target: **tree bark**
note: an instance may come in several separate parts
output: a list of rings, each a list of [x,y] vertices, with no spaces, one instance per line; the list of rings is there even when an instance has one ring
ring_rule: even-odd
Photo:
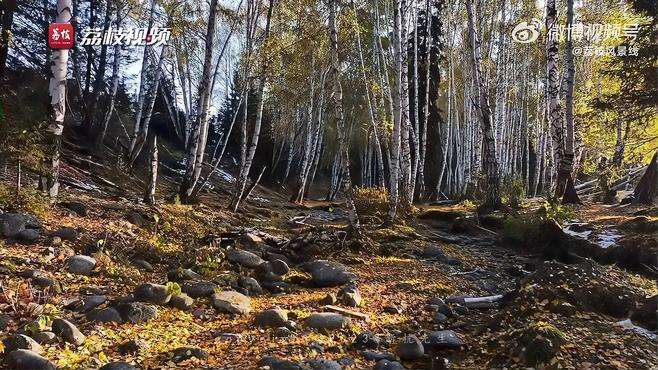
[[[150,145],[150,150],[149,155],[150,159],[149,174],[149,179],[147,188],[146,188],[144,201],[148,204],[152,205],[155,204],[155,198],[157,181],[158,173],[158,156],[157,137],[156,133],[153,133]]]
[[[480,41],[475,29],[473,12],[472,7],[472,0],[466,0],[466,5],[468,16],[468,21],[469,37],[471,45],[473,70],[473,79],[476,89],[478,97],[477,108],[479,113],[483,138],[482,165],[486,179],[486,197],[483,205],[483,209],[494,209],[499,208],[501,204],[500,195],[500,184],[498,163],[496,155],[495,140],[491,118],[491,113],[487,91],[481,78],[481,58]]]
[[[634,192],[634,202],[648,205],[655,204],[658,199],[658,151],[656,151],[653,156],[651,161],[644,174],[637,185]]]
[[[13,17],[14,13],[17,8],[16,0],[6,0],[0,7],[1,14],[0,19],[1,26],[0,35],[0,79],[3,79],[5,76],[7,64],[8,53],[11,35],[11,30],[13,23]]]
[[[66,110],[66,92],[68,56],[68,49],[61,49],[52,51],[51,72],[51,76],[49,84],[49,92],[51,99],[51,122],[47,129],[49,136],[49,151],[47,160],[50,162],[50,169],[47,178],[47,190],[50,197],[54,198],[58,196],[59,190],[60,150]],[[72,14],[72,7],[71,0],[58,0],[57,5],[57,12],[56,23],[70,23]]]

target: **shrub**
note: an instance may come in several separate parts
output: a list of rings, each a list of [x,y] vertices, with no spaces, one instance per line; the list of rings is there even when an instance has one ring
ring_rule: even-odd
[[[359,216],[375,216],[383,219],[389,213],[389,194],[387,189],[379,187],[356,187],[354,194],[354,201],[355,207]],[[405,202],[399,202],[397,210],[397,216],[401,218],[405,218],[412,215],[415,211],[414,205],[409,205]]]
[[[520,208],[522,201],[525,197],[525,181],[521,177],[508,175],[502,178],[500,192],[501,190],[501,198],[502,202],[510,207],[515,208]]]

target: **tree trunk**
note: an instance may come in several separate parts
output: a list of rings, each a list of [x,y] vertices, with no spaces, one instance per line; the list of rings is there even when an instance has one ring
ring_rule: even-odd
[[[581,203],[575,190],[572,176],[575,153],[574,152],[574,122],[573,105],[574,83],[575,69],[573,57],[573,43],[572,38],[568,37],[566,42],[565,63],[566,70],[565,77],[565,101],[566,105],[565,110],[565,132],[563,152],[559,162],[558,179],[558,187],[556,191],[557,197],[562,197],[562,202],[566,204],[577,204]],[[574,17],[573,0],[567,0],[567,27],[572,26]]]
[[[486,197],[483,205],[483,209],[494,209],[499,207],[501,203],[500,196],[500,186],[498,162],[496,155],[495,140],[487,91],[481,78],[481,58],[480,41],[475,29],[473,12],[472,7],[472,0],[466,0],[466,5],[468,16],[468,27],[472,53],[473,75],[473,79],[478,97],[478,101],[477,106],[481,122],[481,126],[483,138],[482,165],[486,179]]]
[[[337,14],[338,0],[331,0],[329,12],[329,28],[331,47],[331,72],[333,87],[333,91],[332,95],[334,108],[335,118],[337,121],[337,129],[340,158],[341,187],[346,195],[349,215],[349,220],[351,228],[358,236],[360,233],[360,228],[359,221],[354,202],[353,191],[350,170],[350,164],[347,133],[343,108],[343,102],[342,89],[340,79],[341,77],[339,68],[337,19]]]
[[[59,190],[60,150],[66,110],[66,93],[68,54],[68,49],[61,49],[52,51],[51,72],[51,76],[49,84],[49,94],[51,98],[51,122],[47,129],[49,135],[49,150],[47,159],[50,163],[50,168],[47,181],[47,190],[50,197],[54,198],[58,196]],[[71,0],[58,0],[57,5],[57,12],[56,23],[70,23],[72,13],[71,11],[72,7]]]
[[[150,145],[150,150],[149,155],[150,159],[149,174],[149,179],[147,188],[146,188],[144,200],[146,203],[151,205],[155,204],[155,197],[157,180],[158,172],[158,158],[157,137],[156,133],[153,133]]]
[[[17,8],[16,0],[6,0],[0,7],[1,12],[0,21],[1,25],[0,36],[0,80],[4,78],[7,65],[7,60],[10,41],[11,30],[13,23],[13,17],[14,13]]]
[[[395,45],[394,49],[395,59],[395,66],[394,71],[396,82],[395,97],[391,99],[393,102],[393,131],[391,141],[391,156],[390,160],[389,201],[389,210],[386,223],[391,224],[395,221],[399,200],[400,160],[402,125],[401,115],[402,107],[401,105],[403,69],[404,67],[402,53],[405,52],[402,43],[402,12],[404,5],[404,0],[396,0],[396,4],[394,25],[393,38]]]
[[[234,212],[236,212],[246,187],[250,171],[258,144],[263,115],[264,103],[264,91],[267,80],[268,62],[265,58],[262,63],[261,74],[259,81],[258,92],[258,106],[257,115],[247,153],[241,166],[236,185],[236,189],[229,207]],[[272,14],[274,6],[274,0],[270,0],[266,22],[263,43],[266,45],[269,35]],[[245,105],[245,118],[247,115],[248,105]]]
[[[216,20],[218,8],[218,0],[211,0],[209,16],[205,41],[205,51],[203,65],[202,77],[199,87],[197,106],[197,116],[192,140],[188,149],[187,158],[186,171],[179,190],[179,195],[181,202],[189,204],[191,196],[199,178],[203,163],[208,133],[209,122],[208,117],[208,110],[210,105],[212,77],[211,75],[212,63],[212,56],[215,38]]]
[[[107,63],[107,53],[108,45],[104,42],[101,46],[101,52],[98,59],[98,64],[89,105],[89,113],[86,118],[86,122],[83,123],[83,130],[85,130],[87,134],[90,134],[95,123],[95,118],[97,117],[96,110],[101,91],[104,83],[105,74]],[[111,0],[106,0],[106,7],[103,25],[103,35],[105,35],[111,24],[111,15],[112,11]],[[118,13],[118,9],[114,11]],[[115,17],[119,16],[115,13]]]
[[[637,203],[650,205],[655,204],[658,199],[658,151],[653,156],[651,161],[644,174],[637,185],[634,192],[634,202]]]

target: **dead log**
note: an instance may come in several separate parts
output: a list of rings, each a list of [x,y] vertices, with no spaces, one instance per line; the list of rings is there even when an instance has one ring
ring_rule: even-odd
[[[634,202],[644,204],[653,204],[658,196],[658,149],[654,154],[650,163],[635,189],[634,194]]]

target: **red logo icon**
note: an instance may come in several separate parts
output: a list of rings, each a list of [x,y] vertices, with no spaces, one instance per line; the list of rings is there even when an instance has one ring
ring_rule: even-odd
[[[54,23],[49,26],[48,37],[48,44],[51,49],[71,49],[74,45],[75,36],[74,31],[73,25],[68,23]]]

